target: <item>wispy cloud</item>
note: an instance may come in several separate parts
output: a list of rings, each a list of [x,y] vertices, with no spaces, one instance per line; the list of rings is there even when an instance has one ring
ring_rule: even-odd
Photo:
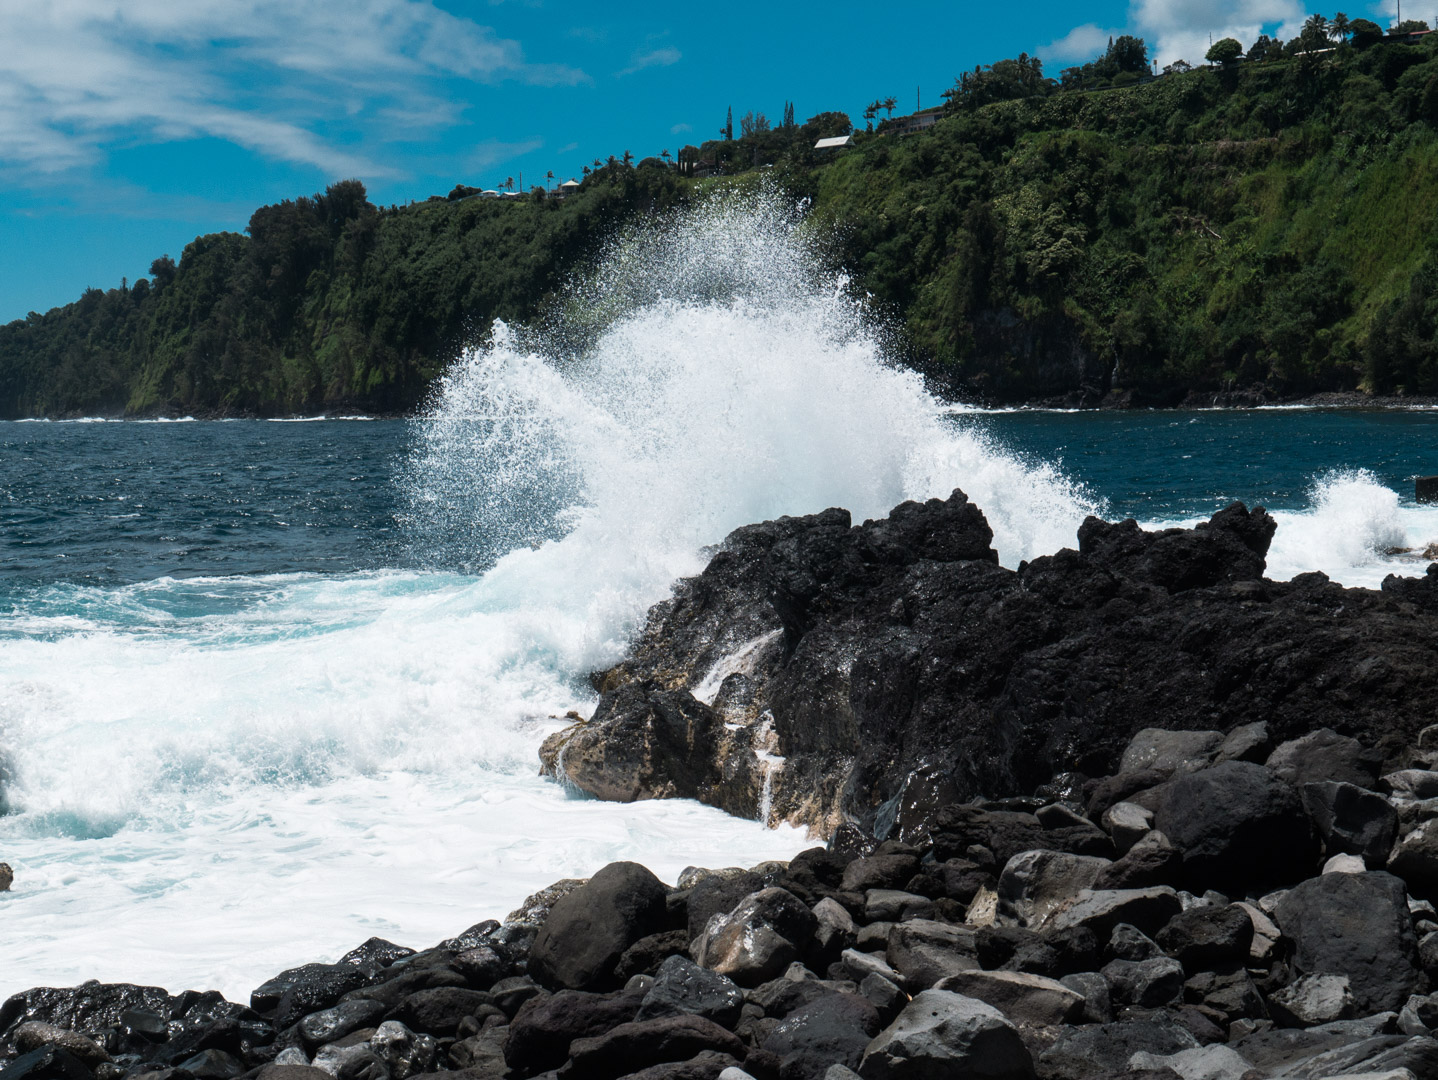
[[[491,139],[479,143],[468,156],[468,166],[476,170],[483,170],[533,152],[543,147],[543,140],[537,137],[519,141],[507,142]]]
[[[666,67],[675,64],[683,57],[679,49],[670,46],[660,48],[645,52],[636,52],[631,58],[630,64],[616,73],[616,77],[624,77],[652,67]]]
[[[501,38],[492,29],[450,14],[427,0],[365,0],[341,6],[319,0],[126,0],[70,0],[48,4],[0,3],[0,39],[13,44],[0,52],[0,168],[49,175],[98,162],[110,145],[204,137],[220,138],[273,158],[315,167],[333,175],[382,174],[386,171],[366,155],[320,133],[342,118],[371,118],[377,139],[413,137],[417,127],[450,125],[457,116],[434,87],[445,78],[487,83],[511,80],[550,85],[588,81],[583,72],[563,65],[530,63],[517,41]]]

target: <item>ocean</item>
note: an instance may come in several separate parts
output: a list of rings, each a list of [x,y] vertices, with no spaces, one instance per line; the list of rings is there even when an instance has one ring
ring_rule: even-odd
[[[621,238],[544,325],[503,327],[456,365],[412,420],[13,422],[0,427],[0,857],[15,869],[14,891],[0,895],[0,994],[94,978],[223,991],[236,1000],[281,968],[334,958],[373,934],[421,948],[510,909],[536,888],[619,859],[639,859],[671,882],[686,865],[742,865],[788,856],[814,842],[797,829],[766,829],[687,802],[600,804],[538,776],[538,743],[596,700],[587,675],[618,660],[649,609],[739,524],[844,505],[859,520],[961,486],[988,516],[1005,566],[1069,545],[1086,514],[1135,518],[1149,527],[1196,522],[1235,499],[1266,506],[1279,520],[1268,571],[1281,579],[1316,568],[1347,584],[1376,587],[1387,573],[1421,574],[1438,533],[1438,509],[1413,503],[1412,477],[1438,470],[1437,414],[1426,410],[1077,413],[978,410],[944,403],[889,358],[889,339],[839,277],[821,272],[811,236],[783,207],[723,203]]]

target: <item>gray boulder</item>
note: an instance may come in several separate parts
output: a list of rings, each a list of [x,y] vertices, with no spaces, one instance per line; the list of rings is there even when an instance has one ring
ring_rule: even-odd
[[[865,1080],[949,1080],[954,1077],[971,1076],[992,1080],[1031,1080],[1035,1076],[1033,1060],[1016,1028],[995,1008],[973,998],[942,990],[927,990],[917,995],[896,1019],[867,1047],[858,1071]]]
[[[913,920],[893,925],[889,935],[886,954],[888,964],[902,976],[904,986],[911,992],[926,990],[946,976],[981,967],[977,953],[976,932],[974,928],[927,920]]]
[[[852,1069],[859,1065],[869,1043],[880,1031],[879,1014],[873,1005],[862,997],[848,993],[829,993],[797,1009],[784,1018],[763,1043],[763,1049],[780,1059],[781,1076],[786,1080],[822,1080],[831,1066],[837,1063]]]
[[[1343,853],[1362,857],[1370,869],[1383,869],[1392,848],[1397,830],[1398,816],[1392,805],[1383,796],[1349,783],[1327,781],[1305,784],[1302,789],[1302,802],[1328,854]]]
[[[550,910],[529,952],[528,972],[536,981],[551,988],[604,989],[618,984],[615,967],[626,950],[637,941],[667,928],[666,889],[648,869],[632,861],[608,864],[583,885],[560,898]]]
[[[1347,976],[1357,1009],[1362,1014],[1399,1009],[1418,986],[1417,948],[1403,882],[1389,873],[1371,872],[1360,874],[1330,874],[1308,879],[1288,891],[1276,906],[1275,918],[1285,937],[1294,943],[1293,965],[1299,973]]]
[[[992,971],[972,970],[949,976],[939,982],[935,989],[955,992],[984,1002],[996,1008],[1013,1023],[1024,1025],[1055,1025],[1074,1021],[1083,1014],[1086,996],[1058,981],[1044,976],[1012,971]]]
[[[1105,890],[1083,890],[1070,905],[1060,909],[1049,919],[1046,929],[1056,931],[1085,927],[1093,931],[1101,945],[1107,942],[1114,927],[1120,923],[1127,923],[1150,935],[1155,933],[1183,908],[1175,889],[1164,886],[1143,889]]]
[[[1215,1044],[1162,1055],[1140,1050],[1130,1060],[1130,1068],[1148,1070],[1169,1069],[1178,1074],[1181,1080],[1242,1080],[1252,1073],[1253,1066],[1230,1046]]]
[[[1356,739],[1340,735],[1330,729],[1324,728],[1279,745],[1268,758],[1266,764],[1279,778],[1296,787],[1306,784],[1329,781],[1346,782],[1364,788],[1372,788],[1376,783],[1382,758],[1376,751],[1364,748]]]
[[[1198,1038],[1166,1013],[1159,1013],[1150,1018],[1065,1028],[1054,1042],[1040,1054],[1039,1068],[1046,1080],[1079,1080],[1099,1076],[1120,1076],[1127,1072],[1130,1060],[1139,1052],[1167,1055],[1199,1047]]]
[[[1082,890],[1091,888],[1098,874],[1112,864],[1109,859],[1048,850],[1032,850],[1019,853],[1010,858],[1000,874],[997,889],[998,895],[1026,925],[1039,926],[1061,905],[1077,896]]]
[[[1224,743],[1225,735],[1219,731],[1171,731],[1155,728],[1141,729],[1133,738],[1121,757],[1120,772],[1130,772],[1151,769],[1169,772],[1191,772],[1209,765]]]
[[[739,1020],[744,1001],[743,992],[733,981],[723,975],[698,966],[686,957],[676,955],[668,957],[659,968],[633,1019],[641,1021],[666,1016],[690,1014],[704,1017],[732,1030]]]
[[[1310,1027],[1353,1018],[1358,1015],[1358,1007],[1351,991],[1350,981],[1346,975],[1318,974],[1301,976],[1288,986],[1270,995],[1269,1004],[1273,1016],[1293,1026]]]
[[[1157,941],[1169,955],[1176,959],[1190,972],[1229,966],[1242,966],[1248,960],[1254,935],[1254,925],[1246,910],[1236,905],[1208,905],[1189,909],[1175,916],[1157,935]]]
[[[728,977],[741,986],[754,986],[782,975],[789,965],[800,958],[812,942],[818,922],[812,911],[792,893],[777,887],[769,887],[749,895],[727,915],[716,916],[691,946],[691,955],[696,963]]]
[[[1112,999],[1115,1003],[1147,1008],[1157,1008],[1178,1003],[1182,997],[1184,982],[1183,967],[1176,961],[1166,956],[1140,961],[1115,960],[1104,966],[1101,973],[1109,983]]]
[[[1422,800],[1438,798],[1438,772],[1420,769],[1404,769],[1387,774],[1380,778],[1396,798],[1408,800]]]
[[[1415,893],[1431,896],[1438,895],[1438,818],[1429,818],[1402,832],[1394,845],[1386,868],[1406,881]]]
[[[1271,884],[1285,884],[1312,874],[1319,850],[1316,837],[1294,789],[1263,766],[1232,760],[1202,771],[1177,777],[1160,788],[1154,824],[1182,854],[1185,880],[1195,893],[1214,888],[1233,895]]]

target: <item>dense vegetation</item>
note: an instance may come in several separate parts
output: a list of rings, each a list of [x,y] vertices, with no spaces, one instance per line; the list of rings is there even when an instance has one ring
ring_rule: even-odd
[[[1051,79],[1026,55],[963,74],[950,92],[939,123],[907,135],[890,119],[831,157],[813,150],[816,138],[850,131],[849,117],[825,112],[800,126],[787,105],[779,125],[751,112],[721,139],[633,164],[631,155],[596,163],[570,198],[479,199],[464,188],[410,207],[376,209],[355,180],[256,212],[245,234],[198,237],[177,262],[157,259],[148,278],[0,328],[0,416],[199,411],[278,413],[335,408],[393,411],[410,407],[463,344],[495,318],[528,319],[620,220],[689,199],[702,185],[747,183],[758,165],[790,192],[812,199],[817,223],[839,225],[844,262],[890,316],[904,327],[911,359],[969,396],[1175,402],[1192,392],[1238,391],[1275,397],[1354,388],[1381,394],[1438,394],[1438,35],[1383,40],[1361,19],[1343,29],[1312,21],[1295,43],[1256,42],[1239,63],[1225,44],[1212,67],[1172,66],[1163,78],[1149,77],[1142,41],[1120,37],[1101,58]]]

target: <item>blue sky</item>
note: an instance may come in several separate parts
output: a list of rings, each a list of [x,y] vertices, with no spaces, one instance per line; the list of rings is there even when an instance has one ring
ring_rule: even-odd
[[[318,190],[337,179],[359,176],[376,204],[391,204],[445,193],[457,182],[488,186],[522,174],[525,184],[578,173],[584,163],[629,149],[639,158],[715,136],[730,105],[736,120],[752,108],[777,121],[789,99],[799,120],[831,108],[858,115],[877,96],[934,105],[960,71],[1025,51],[1042,56],[1050,73],[1100,52],[1110,33],[1140,33],[1159,61],[1200,60],[1209,40],[1232,34],[1248,45],[1260,30],[1292,36],[1308,12],[1301,0],[1105,0],[1095,3],[873,5],[843,2],[799,6],[734,0],[722,5],[570,3],[565,0],[123,0],[0,0],[0,322],[71,301],[87,286],[107,288],[144,274],[155,255],[175,256],[199,233],[242,229],[257,206]],[[1387,23],[1388,2],[1345,9]],[[1434,18],[1412,3],[1406,17]]]

